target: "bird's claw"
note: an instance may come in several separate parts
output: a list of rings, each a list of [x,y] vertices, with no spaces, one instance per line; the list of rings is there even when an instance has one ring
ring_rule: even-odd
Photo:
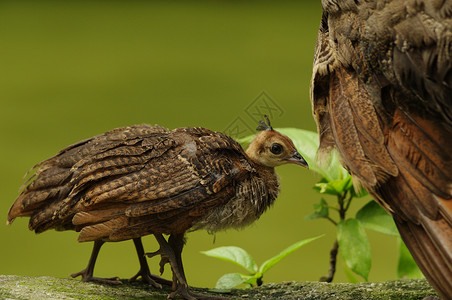
[[[152,274],[150,274],[140,269],[140,271],[138,271],[138,273],[129,279],[129,282],[133,282],[137,280],[137,278],[141,276],[143,281],[156,288],[161,289],[162,287],[162,285],[154,280]]]
[[[94,277],[88,273],[86,269],[82,270],[82,271],[75,273],[69,275],[73,278],[79,277],[77,276],[82,276],[82,277],[81,281],[86,282],[92,282],[97,283],[114,285],[118,285],[122,284],[122,283],[117,276],[108,278],[104,278]]]
[[[163,255],[162,254],[161,259],[159,263],[160,269],[159,268],[160,275],[162,275],[164,271],[164,268],[166,264],[170,263],[170,261],[168,257]]]
[[[164,255],[164,251],[163,253],[162,249],[159,249],[159,250],[152,252],[148,252],[144,254],[149,258],[151,258],[158,255]]]
[[[151,258],[155,256],[160,255],[161,257],[161,259],[159,263],[160,268],[159,271],[161,276],[164,272],[164,267],[167,263],[171,263],[170,262],[169,258],[164,251],[160,248],[160,249],[154,252],[149,252],[144,254],[149,258]]]
[[[178,295],[185,299],[190,300],[208,300],[206,299],[213,300],[228,300],[229,298],[219,296],[205,295],[197,293],[192,292],[189,288],[179,284],[176,289],[176,290],[172,291],[168,296],[168,299],[172,299],[177,297]]]

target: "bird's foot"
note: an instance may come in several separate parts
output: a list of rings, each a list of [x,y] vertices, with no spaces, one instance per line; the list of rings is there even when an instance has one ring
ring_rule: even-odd
[[[172,285],[172,281],[170,281],[159,276],[151,274],[150,272],[143,271],[141,268],[140,270],[136,275],[129,279],[130,282],[134,282],[137,278],[141,276],[143,281],[155,287],[156,288],[160,289],[162,288],[162,284],[171,286]]]
[[[159,268],[160,275],[162,275],[164,271],[164,266],[168,263],[170,263],[170,261],[168,257],[164,256],[162,256],[160,262],[159,261],[160,270]]]
[[[93,277],[87,270],[88,269],[85,269],[81,271],[70,275],[73,279],[79,276],[82,276],[82,281],[85,282],[93,282],[97,283],[115,285],[119,285],[123,283],[119,280],[119,277],[101,278],[97,277]]]
[[[161,289],[162,287],[162,285],[158,283],[153,279],[151,274],[140,269],[140,270],[136,275],[129,279],[129,282],[133,282],[136,281],[137,278],[141,276],[143,281],[156,288]]]
[[[178,295],[188,300],[202,300],[206,299],[217,300],[228,300],[229,298],[218,296],[206,295],[192,292],[189,288],[181,284],[179,284],[175,290],[169,294],[168,299],[172,299],[178,296]]]
[[[159,250],[152,252],[148,252],[144,254],[149,258],[151,258],[158,255],[165,255],[165,254],[161,248]]]
[[[170,260],[167,254],[160,248],[160,249],[154,252],[149,252],[144,254],[149,258],[151,258],[157,255],[160,255],[161,257],[160,264],[159,262],[160,270],[159,268],[160,275],[162,275],[164,271],[164,266],[168,263],[170,263]],[[170,284],[168,285],[171,285],[171,283],[169,280]]]

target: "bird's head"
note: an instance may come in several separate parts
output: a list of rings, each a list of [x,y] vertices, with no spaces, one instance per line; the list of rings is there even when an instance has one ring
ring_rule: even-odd
[[[266,115],[266,122],[260,121],[257,130],[261,130],[252,141],[246,151],[247,155],[255,162],[266,167],[274,167],[286,164],[297,164],[307,168],[308,164],[298,152],[290,138],[274,130],[271,126],[268,117]]]

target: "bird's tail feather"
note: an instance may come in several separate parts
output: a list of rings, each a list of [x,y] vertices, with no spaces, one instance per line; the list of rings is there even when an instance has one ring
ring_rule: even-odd
[[[415,224],[409,221],[395,220],[401,236],[411,253],[414,259],[430,284],[438,291],[443,299],[451,299],[452,295],[452,254],[446,250],[452,242],[452,229],[442,217],[438,220],[434,220],[424,217],[421,224]]]

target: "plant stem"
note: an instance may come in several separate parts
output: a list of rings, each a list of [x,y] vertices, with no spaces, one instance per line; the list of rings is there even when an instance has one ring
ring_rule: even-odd
[[[334,244],[332,249],[330,251],[330,266],[327,275],[320,278],[319,282],[332,282],[336,269],[337,256],[338,250],[338,241],[336,240]]]
[[[345,205],[344,207],[344,201],[347,196],[347,191],[345,191],[344,194],[338,195],[339,211],[340,220],[342,221],[345,220],[346,211],[347,211],[349,205]],[[349,204],[351,200],[351,197],[348,201]]]
[[[329,268],[328,272],[326,276],[321,277],[319,281],[324,282],[332,282],[336,269],[337,257],[339,245],[337,239],[336,240],[330,252],[330,259]],[[353,198],[353,194],[351,192],[349,195],[347,190],[342,194],[337,196],[338,199],[339,209],[337,209],[340,217],[340,221],[344,221],[346,217],[346,213],[350,206],[351,202]],[[329,217],[326,218],[336,226],[338,223]]]
[[[331,209],[339,212],[339,209],[337,207],[331,206],[327,206],[328,209]]]
[[[326,217],[326,219],[333,223],[336,227],[337,226],[337,222],[330,217]]]
[[[347,200],[345,207],[345,210],[346,212],[349,208],[353,198],[353,194],[351,192]]]
[[[258,285],[256,286],[261,286],[263,283],[262,277],[258,277],[260,278],[257,278],[256,284]]]

